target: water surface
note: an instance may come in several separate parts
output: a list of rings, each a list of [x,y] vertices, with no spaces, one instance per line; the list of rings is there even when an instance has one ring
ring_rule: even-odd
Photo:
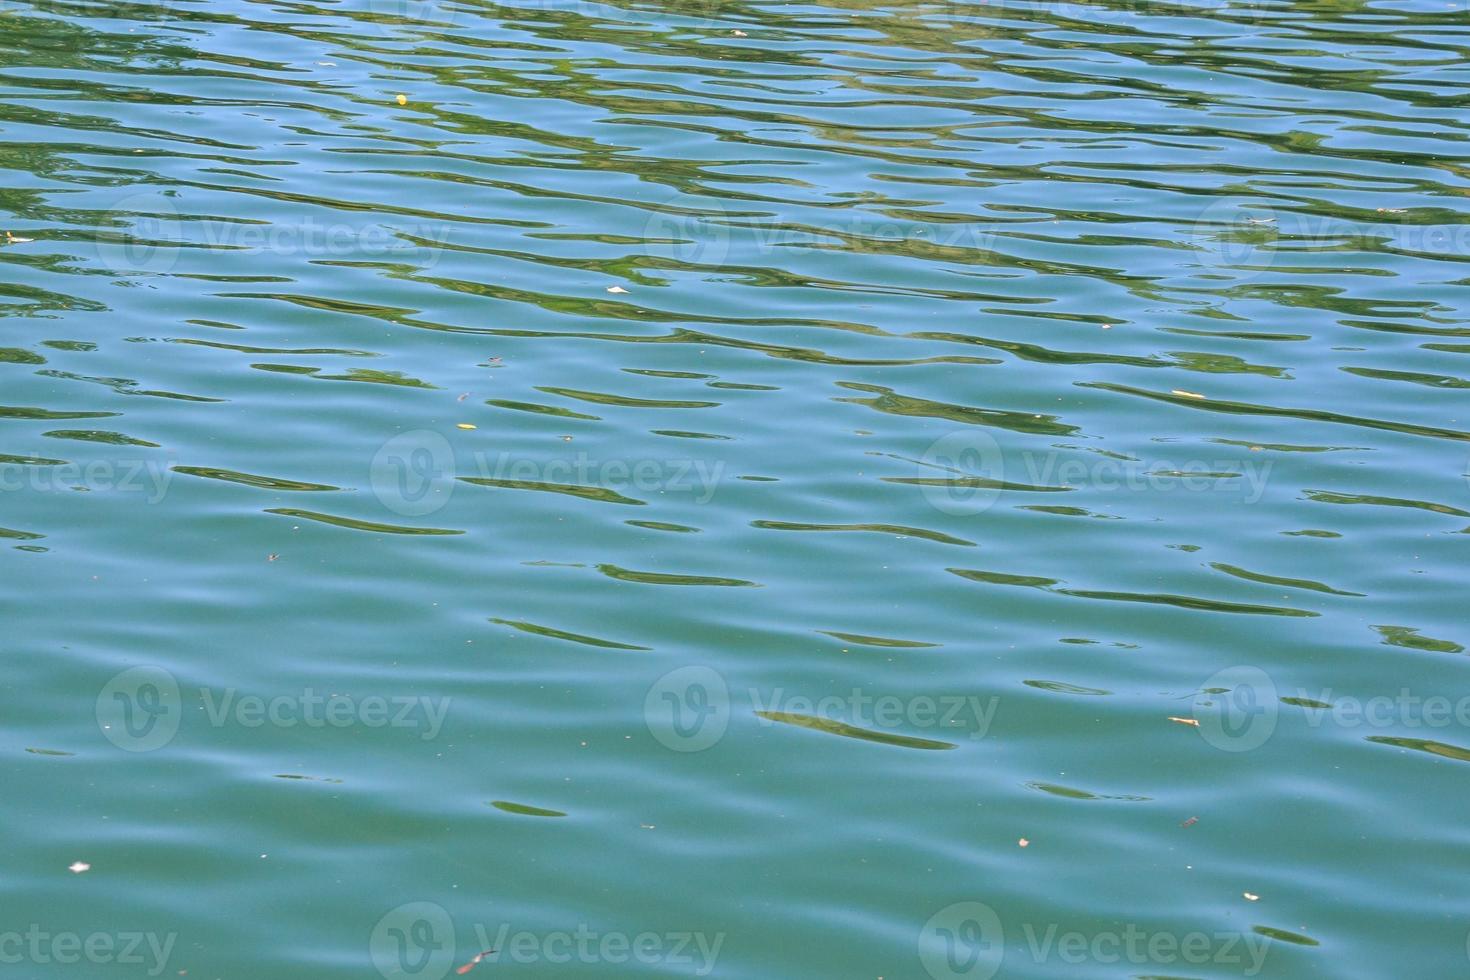
[[[22,976],[356,977],[537,976],[774,978],[1449,977],[1469,975],[1464,804],[1470,759],[1464,572],[1470,505],[1466,10],[1462,2],[969,3],[525,2],[25,2],[4,4],[0,277],[0,597],[5,619],[0,951]]]

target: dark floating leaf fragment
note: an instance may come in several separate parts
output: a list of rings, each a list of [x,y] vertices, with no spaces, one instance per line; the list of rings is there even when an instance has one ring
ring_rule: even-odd
[[[1423,752],[1458,761],[1470,762],[1470,749],[1431,740],[1402,737],[1384,736],[1370,736],[1365,739],[1371,743],[1388,745],[1400,748]]]
[[[1422,635],[1417,628],[1389,625],[1375,625],[1371,627],[1383,637],[1383,644],[1429,652],[1450,653],[1463,653],[1465,648],[1460,644],[1452,641]]]
[[[176,465],[172,467],[172,471],[187,475],[273,490],[312,492],[339,491],[339,487],[246,473],[215,467],[187,466]]]
[[[529,622],[497,618],[491,618],[490,622],[511,627],[523,632],[602,648],[636,651],[647,651],[652,648],[624,643],[558,629]]]
[[[817,630],[818,633],[832,637],[846,643],[867,646],[886,648],[932,648],[941,644],[929,642],[889,638],[837,631]]]
[[[603,563],[596,566],[601,573],[616,580],[655,585],[740,587],[760,587],[759,583],[740,579],[684,574],[673,574],[639,571],[627,569],[608,563]]]
[[[1263,936],[1280,941],[1302,946],[1315,947],[1321,945],[1318,941],[1304,935],[1272,927],[1258,925],[1253,927],[1252,931]]]
[[[491,488],[528,490],[557,493],[577,497],[583,499],[617,504],[641,506],[646,505],[645,501],[627,496],[608,488],[575,484],[568,484],[538,481],[504,479],[484,477],[460,477],[461,481],[472,485]]]
[[[568,816],[565,812],[506,801],[491,801],[489,805],[501,811],[519,815],[554,818],[558,818]]]
[[[309,520],[343,528],[380,533],[414,535],[460,535],[466,533],[462,530],[433,528],[420,528],[380,523],[292,508],[270,508],[266,513]]]
[[[845,737],[901,747],[928,750],[951,750],[959,747],[953,743],[871,730],[818,716],[779,711],[758,710],[754,714],[771,721],[801,727]]]

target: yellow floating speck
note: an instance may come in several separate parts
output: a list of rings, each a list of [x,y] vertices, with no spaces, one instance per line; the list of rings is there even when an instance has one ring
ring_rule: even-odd
[[[474,430],[478,427],[476,425],[469,423],[458,423],[457,428],[464,430]]]
[[[396,96],[396,100],[399,105],[406,105],[408,100],[405,94],[399,94]]]

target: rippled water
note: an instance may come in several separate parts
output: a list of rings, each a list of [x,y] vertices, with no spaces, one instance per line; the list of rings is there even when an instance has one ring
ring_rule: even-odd
[[[1470,497],[1467,111],[1470,23],[1464,2],[1048,3],[287,2],[57,3],[4,4],[0,522],[5,679],[0,955],[16,976],[363,977],[536,976],[781,978],[1452,977],[1469,975],[1465,804],[1470,755],[1464,578]]]

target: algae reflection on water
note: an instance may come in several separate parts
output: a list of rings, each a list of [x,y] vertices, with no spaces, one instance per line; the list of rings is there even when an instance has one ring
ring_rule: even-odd
[[[7,788],[0,961],[34,975],[439,979],[460,975],[978,980],[1061,976],[1455,977],[1470,971],[1462,786],[1470,756],[1463,576],[1470,512],[1466,11],[1462,2],[1300,0],[696,3],[565,0],[13,0],[0,11],[6,91],[0,102],[0,511]]]

